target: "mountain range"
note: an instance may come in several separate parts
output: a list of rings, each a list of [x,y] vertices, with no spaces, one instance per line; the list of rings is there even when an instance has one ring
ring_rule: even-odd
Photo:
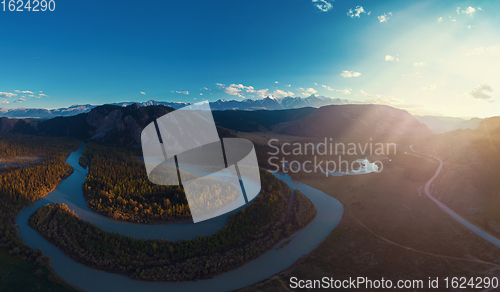
[[[313,109],[331,105],[340,105],[353,104],[349,100],[313,95],[304,98],[298,97],[292,97],[276,98],[271,96],[261,99],[245,99],[240,101],[234,100],[218,100],[210,103],[217,122],[219,126],[233,129],[239,131],[268,131],[277,124],[293,119],[297,120],[302,118],[309,114]],[[24,108],[10,109],[0,108],[0,117],[19,119],[50,119],[58,117],[66,117],[75,116],[82,113],[88,113],[99,105],[82,104],[84,105],[73,105],[67,108],[49,109]],[[433,133],[442,133],[459,129],[474,129],[478,127],[482,119],[474,118],[468,120],[460,118],[437,116],[414,116],[417,120],[426,125]],[[142,102],[123,102],[110,104],[114,106],[125,107],[135,104],[141,107],[156,106],[165,106],[170,108],[177,109],[192,104],[183,102],[171,102],[152,100]],[[287,109],[306,109],[302,111],[280,113],[278,110],[285,110]],[[239,122],[232,125],[228,125],[229,121],[233,122],[235,118]],[[258,114],[248,115],[252,111],[258,111]],[[12,124],[12,122],[5,122],[4,124]],[[264,111],[272,111],[267,113]]]
[[[304,98],[287,96],[289,97],[281,98],[268,97],[256,100],[246,99],[241,101],[231,100],[218,100],[214,102],[210,102],[210,105],[213,110],[243,110],[247,111],[260,110],[269,110],[290,109],[308,107],[319,107],[327,105],[336,105],[349,103],[349,101],[341,99],[314,95]],[[99,105],[83,104],[85,105],[73,105],[67,108],[49,109],[23,108],[10,109],[0,108],[0,117],[19,118],[29,118],[48,119],[60,116],[64,117],[76,115],[82,113],[86,113]],[[135,103],[142,107],[162,105],[177,109],[192,103],[176,102],[168,102],[162,101],[150,100],[143,102],[127,102],[113,103],[110,105],[125,107]]]
[[[348,133],[365,137],[374,137],[417,136],[430,134],[429,129],[406,111],[383,105],[328,105],[318,109],[310,107],[296,109],[244,111],[239,110],[213,111],[213,116],[221,137],[229,137],[235,135],[230,131],[253,132],[274,132],[293,136],[312,137],[324,137],[343,138]],[[135,103],[124,107],[120,105],[105,105],[92,108],[89,112],[67,117],[58,117],[50,119],[15,119],[4,117],[0,118],[0,133],[15,133],[51,136],[70,136],[87,141],[91,140],[107,144],[133,146],[140,145],[140,136],[143,128],[148,124],[175,109],[162,105],[141,106]]]

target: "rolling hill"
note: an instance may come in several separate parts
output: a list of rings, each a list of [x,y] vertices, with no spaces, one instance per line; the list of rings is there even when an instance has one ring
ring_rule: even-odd
[[[421,123],[410,114],[403,110],[384,105],[336,105],[322,107],[311,114],[301,119],[282,124],[276,127],[276,131],[279,133],[296,136],[311,137],[379,137],[404,136],[420,136],[432,134],[427,126]]]
[[[232,130],[246,132],[253,132],[272,131],[279,124],[301,119],[308,116],[317,110],[317,109],[310,107],[286,110],[269,110],[247,111],[238,110],[232,111],[229,110],[225,111],[213,111],[213,116],[217,125]]]
[[[432,116],[415,116],[416,119],[425,124],[429,127],[429,129],[435,133],[442,133],[459,129],[476,129],[479,125],[482,119],[476,118],[472,118],[468,120],[462,118],[454,117]]]

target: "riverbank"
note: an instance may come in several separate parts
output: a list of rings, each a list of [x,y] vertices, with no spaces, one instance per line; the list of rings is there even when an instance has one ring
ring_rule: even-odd
[[[223,291],[239,289],[267,278],[287,268],[297,260],[317,247],[339,223],[343,213],[343,206],[336,200],[319,191],[305,185],[294,182],[287,176],[274,175],[286,182],[291,188],[298,189],[310,199],[319,211],[316,217],[309,225],[295,233],[291,243],[280,249],[275,249],[287,239],[277,243],[272,249],[256,259],[239,268],[207,280],[172,283],[161,282],[153,283],[133,280],[121,275],[111,274],[93,269],[77,263],[70,259],[61,251],[44,239],[27,225],[28,218],[36,209],[49,203],[65,203],[81,217],[86,216],[85,221],[91,221],[100,227],[103,225],[114,231],[123,229],[132,234],[139,234],[139,238],[147,236],[151,238],[165,238],[161,236],[184,238],[195,235],[203,223],[193,224],[176,224],[165,226],[158,233],[144,235],[145,226],[128,223],[119,222],[88,211],[81,188],[87,172],[77,163],[83,151],[82,147],[77,151],[71,154],[67,160],[75,169],[74,174],[61,183],[59,187],[45,198],[22,212],[17,219],[17,223],[26,243],[33,247],[40,247],[52,258],[51,266],[61,278],[87,291],[109,291],[110,287],[123,291],[135,291],[139,290],[158,291],[191,291],[195,290],[214,291]],[[224,216],[220,216],[205,226],[213,230],[217,230],[226,223]],[[156,226],[148,226],[152,228],[159,228]],[[207,232],[205,228],[201,231]]]
[[[50,242],[58,247],[67,255],[79,262],[94,268],[114,273],[124,274],[134,279],[152,281],[190,281],[210,278],[241,266],[258,257],[274,246],[282,239],[289,236],[304,227],[314,219],[316,212],[314,205],[299,191],[295,195],[296,199],[293,205],[291,216],[286,216],[291,197],[291,188],[263,170],[260,177],[266,187],[251,205],[232,216],[226,226],[210,236],[197,238],[193,240],[177,242],[162,240],[147,240],[134,239],[114,233],[105,232],[88,222],[81,220],[70,211],[66,205],[52,204],[41,207],[30,216],[28,224]]]

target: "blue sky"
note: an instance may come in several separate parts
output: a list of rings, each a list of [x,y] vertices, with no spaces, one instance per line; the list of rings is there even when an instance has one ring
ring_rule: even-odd
[[[258,98],[270,95],[281,97],[288,95],[305,97],[312,93],[359,102],[386,104],[405,109],[412,113],[470,117],[486,117],[500,114],[500,38],[499,1],[338,1],[322,0],[182,1],[93,1],[55,0],[56,8],[54,12],[0,11],[0,103],[0,107],[58,108],[76,104],[98,104],[114,102],[155,100],[194,102],[204,100]]]

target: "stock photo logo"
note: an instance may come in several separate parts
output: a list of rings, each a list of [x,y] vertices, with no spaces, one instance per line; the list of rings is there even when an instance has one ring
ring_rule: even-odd
[[[145,127],[141,134],[141,141],[145,166],[150,181],[158,185],[179,186],[183,188],[189,205],[194,223],[210,219],[229,212],[242,206],[253,200],[260,193],[261,185],[259,170],[255,150],[252,142],[248,140],[239,138],[220,138],[217,131],[210,107],[208,102],[201,102],[178,109],[159,118]]]

